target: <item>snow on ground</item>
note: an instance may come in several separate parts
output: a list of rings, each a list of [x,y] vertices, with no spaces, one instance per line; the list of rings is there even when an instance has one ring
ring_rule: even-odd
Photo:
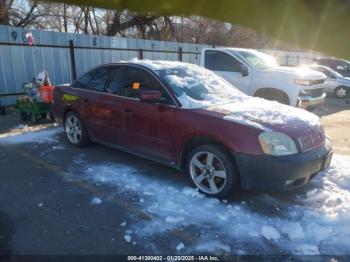
[[[93,197],[90,202],[91,205],[98,205],[102,203],[102,199],[98,197]]]
[[[330,168],[317,176],[306,186],[300,190],[277,195],[269,194],[259,194],[240,202],[234,201],[222,201],[204,196],[194,189],[177,182],[177,177],[172,181],[162,179],[161,174],[152,177],[145,171],[139,170],[130,166],[113,163],[104,163],[97,165],[91,165],[84,160],[84,155],[77,155],[71,163],[79,169],[83,168],[82,172],[71,174],[98,185],[110,187],[115,195],[129,201],[137,200],[137,206],[152,217],[151,221],[124,222],[119,226],[125,230],[125,241],[134,243],[138,239],[163,236],[170,240],[169,232],[176,231],[182,231],[197,237],[195,242],[178,241],[173,244],[174,251],[182,254],[194,252],[221,252],[233,254],[315,254],[339,255],[350,254],[350,156],[335,155]],[[51,128],[34,132],[30,132],[18,135],[0,137],[0,144],[35,143],[48,143],[58,147],[57,135],[62,132],[62,128]],[[92,199],[91,203],[96,204],[101,201]],[[146,245],[148,241],[137,241]]]
[[[42,129],[35,127],[36,128],[21,125],[12,132],[7,133],[0,135],[0,144],[13,144],[28,143],[47,144],[56,143],[58,142],[57,135],[64,130],[60,127],[49,128],[45,127]],[[62,149],[62,145],[56,145],[54,149]]]
[[[171,231],[179,229],[197,235],[198,239],[197,243],[187,244],[181,248],[181,253],[195,251],[204,251],[213,252],[217,250],[234,254],[274,254],[278,253],[289,254],[331,254],[335,255],[350,254],[350,156],[335,155],[331,166],[328,171],[318,175],[302,190],[284,193],[291,201],[287,200],[283,197],[263,194],[255,200],[238,202],[224,201],[206,197],[193,188],[185,187],[168,181],[156,180],[140,170],[128,166],[110,163],[90,166],[84,165],[85,171],[83,178],[98,185],[114,188],[115,194],[130,195],[138,197],[138,206],[153,217],[151,221],[140,221],[127,227],[130,237],[135,238],[149,237],[167,234]],[[272,208],[275,212],[266,212],[266,207]],[[174,245],[175,253],[178,246]]]

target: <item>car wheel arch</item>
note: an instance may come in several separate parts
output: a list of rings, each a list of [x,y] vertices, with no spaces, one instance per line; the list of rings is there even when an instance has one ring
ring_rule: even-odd
[[[266,98],[263,96],[267,96],[273,94],[279,94],[283,100],[285,104],[290,105],[290,99],[288,95],[285,91],[275,88],[268,87],[264,87],[262,88],[258,88],[260,89],[256,90],[253,96],[255,97],[259,97]]]
[[[232,161],[232,162],[238,173],[239,178],[240,178],[239,169],[233,154],[223,142],[209,136],[197,136],[187,139],[186,141],[183,145],[182,148],[179,161],[181,170],[186,171],[187,159],[192,150],[196,147],[203,145],[213,145],[219,148],[220,149],[229,156]]]
[[[65,108],[63,116],[63,125],[65,125],[65,123],[66,117],[68,113],[73,112],[77,114],[82,122],[83,122],[83,123],[86,127],[86,124],[82,117],[81,118],[81,114],[78,111],[73,109],[73,108],[68,107],[66,108]],[[89,130],[87,129],[88,134],[91,138]]]

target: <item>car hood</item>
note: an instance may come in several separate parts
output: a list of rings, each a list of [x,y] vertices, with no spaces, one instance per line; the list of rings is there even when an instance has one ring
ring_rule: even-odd
[[[319,117],[305,110],[288,106],[278,103],[259,98],[251,97],[241,97],[234,101],[219,105],[214,105],[205,109],[216,113],[225,120],[259,129],[265,131],[270,131],[281,132],[293,137],[298,137],[313,130],[324,133],[320,124]]]
[[[345,85],[350,86],[350,78],[348,77],[341,77],[343,78],[338,78],[337,81],[338,82]]]
[[[326,79],[326,76],[322,73],[311,69],[305,68],[286,67],[278,66],[280,67],[275,67],[265,68],[260,70],[261,73],[266,73],[270,74],[273,73],[277,73],[287,75],[291,75],[298,79],[316,80],[325,79]]]

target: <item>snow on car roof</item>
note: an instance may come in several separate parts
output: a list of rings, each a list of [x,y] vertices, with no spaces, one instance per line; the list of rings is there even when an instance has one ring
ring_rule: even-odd
[[[203,69],[203,68],[197,65],[188,63],[175,61],[155,60],[150,60],[144,59],[146,60],[140,60],[136,58],[134,58],[130,60],[129,59],[128,63],[141,65],[146,67],[150,69],[155,71],[157,70],[173,68],[178,67],[193,67]]]
[[[247,96],[232,86],[232,96],[225,93],[225,97],[230,98],[231,102],[226,101],[224,104],[210,103],[207,101],[195,100],[185,93],[177,97],[182,105],[182,108],[190,109],[197,108],[205,108],[208,110],[213,110],[212,107],[224,109],[225,111],[230,112],[223,117],[226,120],[246,125],[253,126],[260,129],[267,129],[260,125],[264,123],[273,124],[279,124],[281,125],[291,123],[303,123],[307,126],[320,126],[319,117],[314,114],[304,110],[259,98]],[[141,65],[155,71],[163,69],[182,68],[189,69],[187,78],[197,79],[200,74],[200,70],[204,72],[210,72],[206,69],[197,65],[175,61],[149,60],[143,60],[133,59],[128,61],[131,63]],[[210,91],[220,92],[224,92],[224,88],[214,88]],[[182,83],[186,84],[186,81],[177,81],[181,84]]]

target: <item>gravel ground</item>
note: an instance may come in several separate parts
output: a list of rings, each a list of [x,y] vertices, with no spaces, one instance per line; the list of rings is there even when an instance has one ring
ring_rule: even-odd
[[[350,100],[345,100],[333,98],[327,98],[325,106],[320,110],[316,110],[314,113],[321,117],[321,122],[323,125],[328,136],[330,136],[333,141],[333,148],[336,153],[345,154],[350,155]]]

